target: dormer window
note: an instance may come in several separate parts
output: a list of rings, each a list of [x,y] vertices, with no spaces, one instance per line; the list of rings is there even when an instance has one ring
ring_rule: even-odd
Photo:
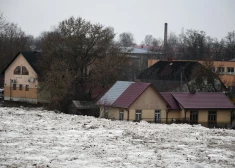
[[[29,75],[29,72],[25,66],[17,66],[14,71],[14,75]]]

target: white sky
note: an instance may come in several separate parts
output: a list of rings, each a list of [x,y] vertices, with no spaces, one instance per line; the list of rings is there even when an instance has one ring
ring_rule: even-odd
[[[104,25],[113,27],[116,33],[119,34],[123,32],[131,32],[134,36],[136,44],[144,40],[145,35],[150,34],[157,38],[163,38],[164,28],[164,23],[168,22],[168,32],[181,33],[182,28],[187,29],[203,30],[208,35],[220,39],[226,36],[229,31],[235,30],[235,0],[154,0],[0,0],[0,10],[7,20],[18,24],[26,33],[37,37],[41,32],[51,30],[53,26],[56,26],[59,22],[72,16],[76,17],[80,16],[94,23],[100,23]]]

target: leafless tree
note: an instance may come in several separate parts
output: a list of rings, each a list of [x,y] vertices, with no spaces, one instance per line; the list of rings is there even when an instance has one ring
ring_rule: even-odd
[[[235,58],[235,31],[231,31],[233,32],[229,32],[225,39],[225,55],[226,59],[230,60],[231,59]]]
[[[135,43],[134,44],[134,39],[133,34],[128,32],[123,32],[125,33],[121,33],[119,36],[119,42],[121,46],[126,47],[130,47],[134,45]]]
[[[151,35],[146,35],[144,41],[141,43],[144,45],[149,46],[158,45],[156,43],[159,41]]]
[[[43,53],[39,67],[42,71],[40,76],[41,84],[41,92],[46,90],[49,95],[54,97],[54,99],[51,98],[50,104],[51,108],[56,108],[64,111],[67,102],[72,99],[83,100],[91,100],[93,91],[98,88],[98,92],[103,90],[114,83],[122,74],[121,67],[126,65],[128,63],[126,58],[119,46],[113,40],[115,35],[113,29],[108,27],[105,27],[99,24],[93,24],[81,18],[74,18],[72,17],[59,23],[59,26],[54,31],[50,32],[44,33],[41,44],[42,44]]]
[[[224,88],[225,90],[225,86],[223,83],[220,79],[218,75],[218,74],[212,72],[212,67],[213,69],[214,65],[213,61],[209,58],[205,60],[204,60],[202,64],[202,66],[195,66],[192,72],[190,81],[189,86],[188,85],[190,91],[211,92],[221,92]]]
[[[24,51],[29,50],[30,43],[29,38],[16,24],[8,22],[4,19],[3,15],[1,13],[0,18],[0,62],[0,71],[2,71],[12,59],[19,51]]]

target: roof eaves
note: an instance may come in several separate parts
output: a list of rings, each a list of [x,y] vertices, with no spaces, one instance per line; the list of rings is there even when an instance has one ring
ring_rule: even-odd
[[[1,74],[4,74],[6,70],[12,63],[19,55],[21,52],[18,52],[16,55],[6,67],[2,70]]]

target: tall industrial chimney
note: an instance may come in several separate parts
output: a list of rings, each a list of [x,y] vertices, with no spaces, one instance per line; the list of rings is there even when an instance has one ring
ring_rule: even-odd
[[[168,24],[166,23],[165,22],[164,35],[164,49],[168,48],[167,47],[167,28]]]

